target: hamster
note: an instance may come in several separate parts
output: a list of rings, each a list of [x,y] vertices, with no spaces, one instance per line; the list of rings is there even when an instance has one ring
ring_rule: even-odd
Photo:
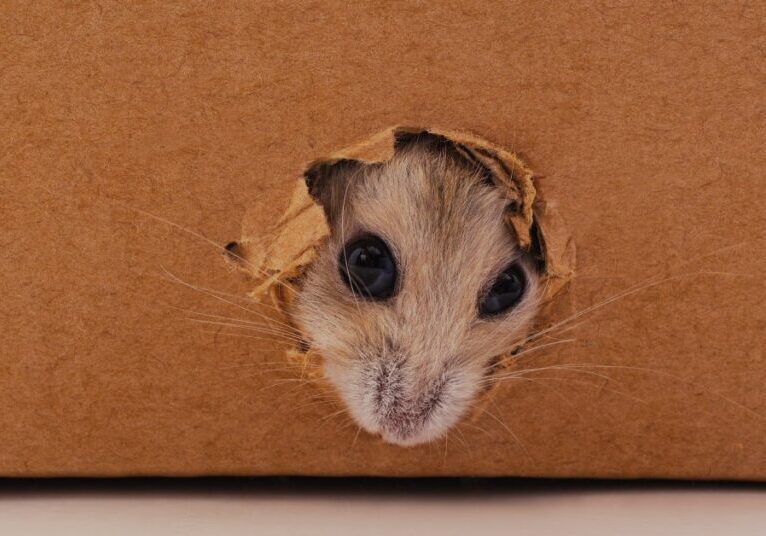
[[[397,140],[394,156],[384,163],[369,164],[351,159],[318,164],[304,174],[311,195],[324,209],[330,228],[330,236],[305,274],[295,304],[294,318],[309,343],[323,358],[323,374],[340,395],[353,419],[365,430],[395,445],[412,446],[440,438],[465,415],[486,384],[498,356],[506,353],[527,334],[541,305],[541,278],[534,260],[522,251],[503,217],[508,201],[492,179],[491,172],[444,137],[426,132]]]

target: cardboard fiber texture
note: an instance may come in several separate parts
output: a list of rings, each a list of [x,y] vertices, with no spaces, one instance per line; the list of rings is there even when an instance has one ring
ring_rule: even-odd
[[[0,188],[2,249],[0,279],[0,473],[4,475],[245,474],[506,475],[766,479],[766,407],[763,333],[766,326],[764,220],[764,9],[763,3],[663,5],[654,2],[547,5],[540,3],[347,3],[159,4],[16,2],[0,7]],[[210,316],[256,319],[241,299],[252,287],[222,268],[220,247],[240,235],[243,218],[266,227],[282,215],[303,165],[394,124],[437,125],[475,132],[520,155],[539,176],[546,199],[554,199],[577,244],[577,273],[564,294],[562,317],[581,310],[582,316],[547,347],[524,356],[530,367],[589,365],[549,369],[499,387],[486,414],[437,443],[405,450],[358,432],[336,407],[313,398],[318,392],[285,365],[284,344]]]

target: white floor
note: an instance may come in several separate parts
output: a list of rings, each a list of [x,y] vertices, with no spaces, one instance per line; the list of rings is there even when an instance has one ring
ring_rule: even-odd
[[[361,536],[371,534],[458,535],[511,534],[558,535],[717,535],[766,535],[766,486],[656,483],[592,483],[582,482],[435,480],[428,481],[239,479],[193,480],[63,481],[0,481],[0,534],[5,535],[155,535],[324,534]]]

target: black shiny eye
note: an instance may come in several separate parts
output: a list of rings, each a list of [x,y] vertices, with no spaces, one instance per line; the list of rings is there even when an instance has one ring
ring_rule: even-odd
[[[397,269],[394,258],[385,242],[377,236],[367,235],[346,244],[338,259],[339,270],[342,279],[354,293],[370,299],[383,299],[391,297],[394,293],[397,277]]]
[[[481,316],[486,317],[497,315],[513,307],[520,301],[524,294],[526,287],[526,280],[523,268],[517,263],[513,263],[501,272],[492,285],[487,294],[483,296],[479,304],[479,311]]]

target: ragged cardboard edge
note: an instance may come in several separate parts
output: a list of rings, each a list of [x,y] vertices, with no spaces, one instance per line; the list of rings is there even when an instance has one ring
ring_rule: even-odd
[[[442,129],[395,126],[387,129],[358,144],[338,151],[311,164],[348,159],[358,160],[364,163],[380,163],[389,160],[394,154],[397,136],[429,132],[451,140],[466,158],[474,160],[491,171],[498,187],[504,190],[510,208],[505,215],[506,223],[515,234],[521,248],[536,256],[541,268],[542,302],[547,304],[564,288],[574,275],[576,248],[554,204],[543,199],[535,183],[533,172],[515,154],[470,133]],[[323,210],[310,195],[303,177],[297,179],[286,211],[272,226],[257,235],[244,236],[229,253],[237,259],[236,265],[257,282],[250,296],[259,301],[267,297],[288,320],[301,277],[316,257],[318,248],[329,238],[330,229]],[[304,363],[317,357],[311,349],[290,348],[287,353],[291,361]],[[493,396],[490,388],[481,399],[487,401]],[[513,361],[510,356],[502,356],[505,363]],[[477,403],[476,408],[482,408],[485,404]]]

